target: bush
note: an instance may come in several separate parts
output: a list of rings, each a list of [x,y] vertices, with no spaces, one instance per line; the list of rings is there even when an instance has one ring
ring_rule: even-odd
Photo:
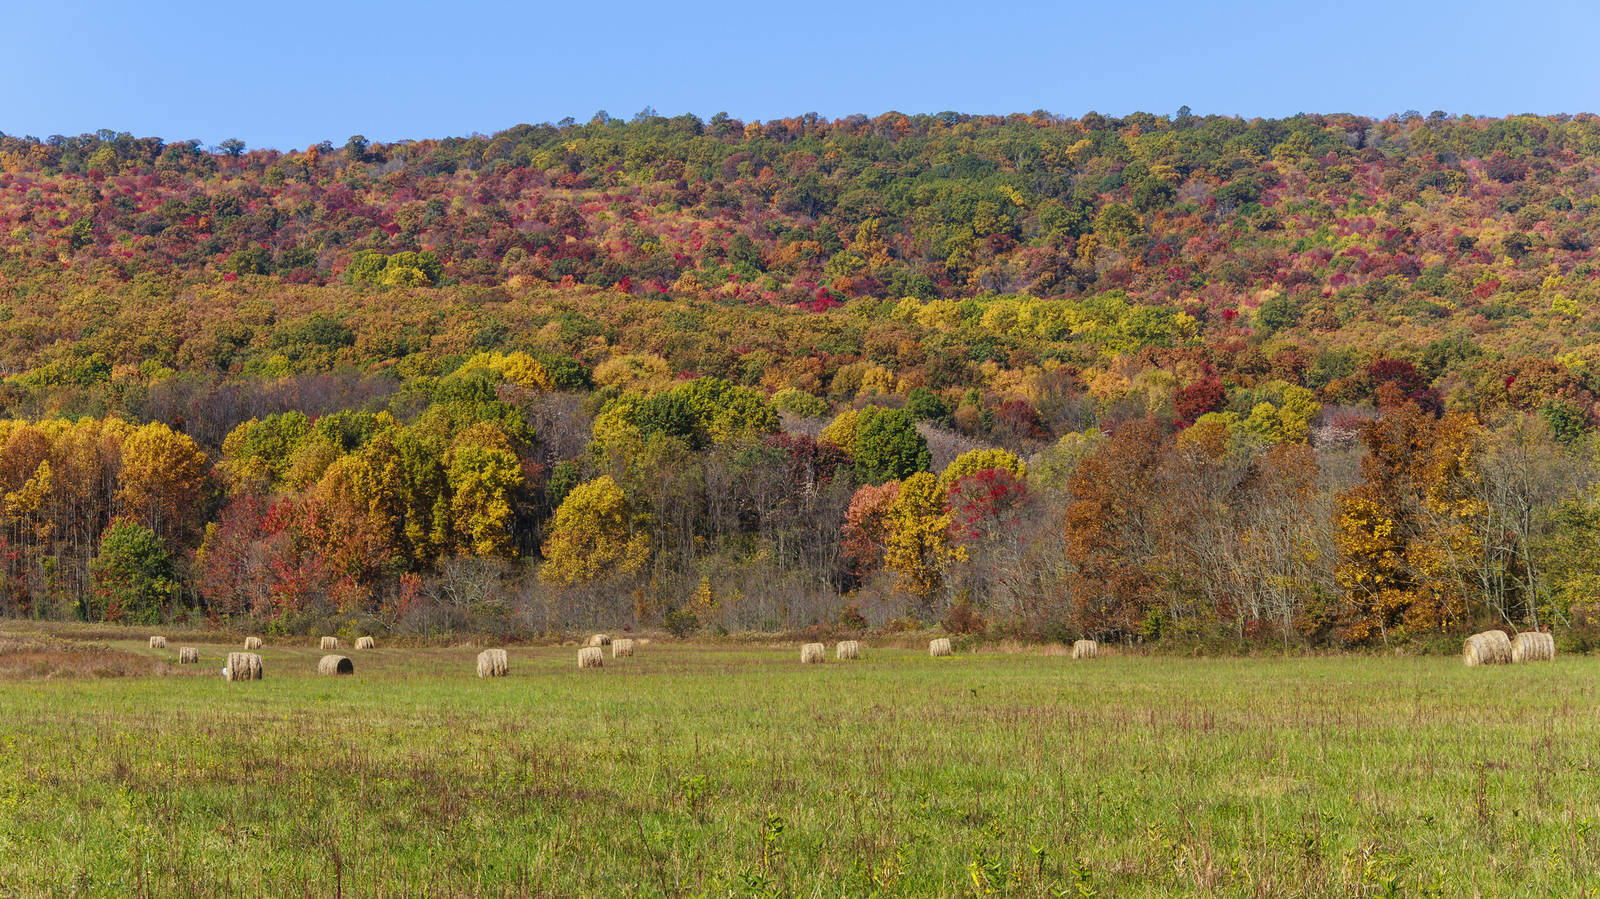
[[[840,614],[839,623],[841,627],[851,630],[865,630],[868,626],[868,622],[861,612],[858,604],[852,603],[845,608]]]
[[[699,631],[701,624],[696,613],[687,609],[677,609],[668,612],[664,618],[664,626],[675,638],[686,638]]]
[[[980,612],[967,597],[963,597],[951,607],[940,623],[945,632],[955,635],[962,634],[981,634],[987,630],[987,623]]]

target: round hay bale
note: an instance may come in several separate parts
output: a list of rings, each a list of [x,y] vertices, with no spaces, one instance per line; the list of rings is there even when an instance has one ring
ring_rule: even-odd
[[[508,659],[506,651],[502,649],[489,649],[480,653],[477,658],[477,673],[480,678],[506,676],[508,669]]]
[[[929,653],[931,657],[946,657],[952,655],[952,648],[949,638],[938,638],[931,641],[929,645]]]
[[[640,638],[633,641],[640,647],[648,645],[652,642],[649,638]]]
[[[244,650],[259,650],[262,646],[262,641],[260,637],[254,636],[247,636],[244,642]]]
[[[148,643],[150,649],[165,649],[167,645],[165,636],[150,636]]]
[[[1553,635],[1540,632],[1523,632],[1517,634],[1512,644],[1512,662],[1517,663],[1539,661],[1553,661],[1556,653]]]
[[[375,639],[370,636],[362,636],[356,640],[354,648],[357,650],[366,650],[375,649]]]
[[[239,681],[260,680],[263,676],[263,668],[260,656],[254,653],[240,652],[233,652],[228,654],[225,676],[228,681]]]
[[[199,660],[199,654],[197,648],[193,647],[183,647],[179,649],[178,664],[198,664]]]
[[[809,643],[802,646],[800,660],[802,664],[820,664],[825,662],[826,653],[824,644],[820,643]]]
[[[354,673],[353,663],[348,657],[336,655],[325,655],[320,660],[318,666],[318,674],[326,676],[349,675]]]
[[[1466,665],[1471,666],[1512,663],[1512,647],[1510,639],[1503,631],[1493,630],[1472,635],[1465,642],[1463,652],[1463,660]]]
[[[337,650],[340,646],[340,642],[336,636],[322,636],[320,643],[320,649],[324,651]]]
[[[626,638],[616,638],[611,645],[613,658],[624,657],[631,657],[634,653],[634,640]]]
[[[839,642],[836,647],[836,659],[841,661],[846,660],[856,660],[860,658],[860,641],[850,640]]]
[[[602,647],[611,645],[612,639],[609,635],[603,634],[596,634],[589,637],[585,644],[586,647]]]
[[[1096,641],[1090,640],[1076,640],[1072,649],[1072,659],[1093,659],[1097,658],[1098,650],[1098,645]]]
[[[580,649],[578,660],[580,669],[595,668],[603,667],[604,652],[599,646],[591,646]]]

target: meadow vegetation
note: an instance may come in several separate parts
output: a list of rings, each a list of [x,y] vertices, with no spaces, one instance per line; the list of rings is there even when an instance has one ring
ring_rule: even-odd
[[[472,646],[388,646],[353,654],[354,676],[319,679],[314,640],[267,641],[264,681],[226,684],[216,672],[233,643],[168,633],[171,647],[198,639],[202,663],[181,669],[145,643],[146,630],[61,628],[9,623],[0,662],[0,895],[696,896],[1579,896],[1600,888],[1594,661],[1576,656],[1539,664],[1471,668],[1437,657],[1180,658],[1114,653],[1075,663],[1062,649],[928,656],[924,650],[865,647],[861,661],[800,665],[793,644],[680,643],[661,637],[596,671],[576,668],[577,645],[511,646],[509,676],[479,680]],[[24,644],[65,645],[74,653],[144,659],[150,677],[83,667],[30,674],[4,662]]]

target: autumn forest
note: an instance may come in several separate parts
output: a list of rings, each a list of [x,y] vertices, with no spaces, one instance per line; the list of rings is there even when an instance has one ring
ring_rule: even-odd
[[[493,135],[384,144],[357,137],[287,152],[102,133],[0,142],[0,616],[143,622],[241,623],[279,633],[542,633],[586,627],[661,627],[678,634],[921,628],[1016,639],[1328,647],[1424,645],[1487,626],[1553,630],[1570,649],[1600,642],[1600,500],[1594,427],[1600,409],[1600,116],[1305,115],[1275,120],[1192,115],[884,115],[751,121],[643,113],[513,128]]]

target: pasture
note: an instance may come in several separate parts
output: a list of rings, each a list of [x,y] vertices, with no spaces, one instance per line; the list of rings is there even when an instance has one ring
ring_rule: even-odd
[[[1575,896],[1600,888],[1600,661],[1566,656],[1552,663],[1466,668],[1454,657],[1175,658],[1112,654],[1078,662],[1062,654],[979,652],[943,658],[863,644],[861,661],[799,664],[799,647],[653,642],[598,669],[579,670],[576,646],[509,647],[509,676],[477,678],[477,647],[348,649],[354,676],[318,677],[316,641],[265,642],[263,681],[226,683],[218,671],[236,644],[169,637],[167,649],[150,649],[147,630],[99,634],[105,667],[25,659],[27,638],[0,641],[0,896],[422,896]],[[179,646],[197,646],[199,665],[175,665]]]

